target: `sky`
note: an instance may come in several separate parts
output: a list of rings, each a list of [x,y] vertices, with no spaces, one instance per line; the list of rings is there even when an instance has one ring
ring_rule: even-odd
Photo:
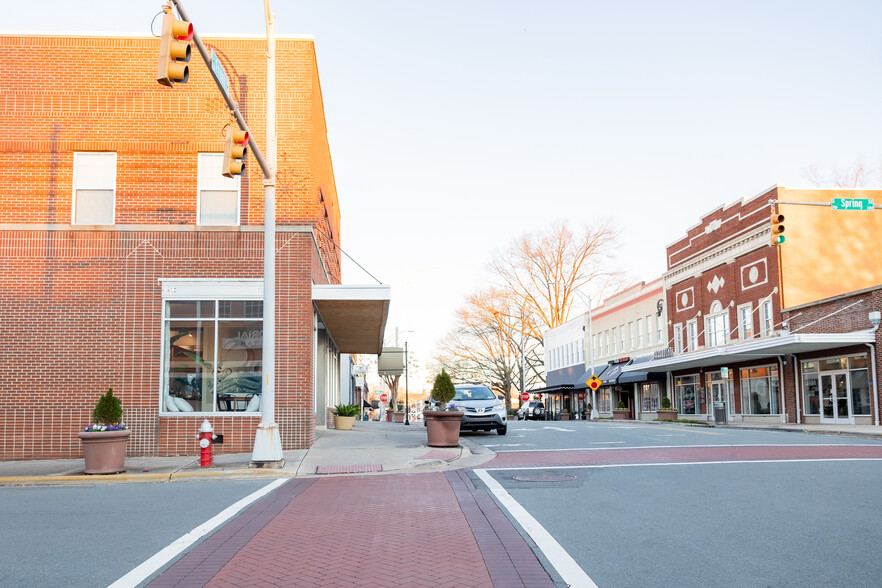
[[[633,282],[657,279],[666,269],[664,251],[704,214],[723,204],[758,195],[771,186],[810,187],[808,167],[847,169],[860,161],[879,170],[882,165],[882,3],[876,1],[724,1],[400,0],[272,0],[277,35],[314,35],[342,223],[342,250],[381,282],[393,287],[386,344],[409,342],[410,350],[425,357],[453,324],[453,314],[466,295],[487,284],[486,263],[522,234],[545,231],[560,220],[576,229],[602,221],[610,222],[620,234],[617,265]],[[162,2],[93,0],[86,2],[31,0],[4,5],[3,33],[42,32],[147,34]],[[265,36],[263,1],[182,0],[199,36],[226,34]],[[344,284],[376,283],[353,263],[344,258]]]

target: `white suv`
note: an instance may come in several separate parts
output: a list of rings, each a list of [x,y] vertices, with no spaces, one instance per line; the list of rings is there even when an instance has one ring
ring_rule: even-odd
[[[505,405],[497,397],[489,387],[481,384],[462,384],[455,386],[456,393],[451,402],[458,410],[462,410],[464,414],[461,425],[462,430],[483,430],[488,431],[494,428],[499,435],[505,435],[507,431],[507,416]]]

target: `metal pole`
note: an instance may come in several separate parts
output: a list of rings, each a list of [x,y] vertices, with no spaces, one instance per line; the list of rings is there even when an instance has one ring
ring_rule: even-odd
[[[282,467],[284,463],[280,434],[274,418],[275,348],[275,242],[276,238],[275,215],[275,185],[274,174],[276,166],[276,99],[275,50],[275,17],[270,10],[269,0],[264,0],[267,32],[266,134],[269,171],[264,177],[265,201],[264,240],[264,297],[263,368],[264,375],[261,408],[261,421],[257,428],[251,463],[259,467]]]
[[[589,333],[588,337],[589,355],[589,362],[591,366],[591,370],[592,378],[595,374],[594,371],[593,348],[592,313],[592,301],[591,296],[588,296],[588,319]],[[592,388],[592,409],[589,417],[593,420],[598,419],[598,414],[596,400],[596,390]]]
[[[249,149],[264,174],[265,178],[272,178],[274,173],[263,156],[256,142],[254,134],[249,129],[237,105],[228,94],[211,65],[211,58],[194,27],[193,40],[210,73],[241,129],[249,133]],[[180,16],[184,21],[191,22],[179,0],[171,0],[176,7]],[[269,20],[269,11],[268,0],[266,0],[265,11]]]
[[[408,343],[409,342],[405,341],[405,390],[406,394],[405,411],[405,418],[404,425],[410,425],[409,416],[409,402],[408,361]]]

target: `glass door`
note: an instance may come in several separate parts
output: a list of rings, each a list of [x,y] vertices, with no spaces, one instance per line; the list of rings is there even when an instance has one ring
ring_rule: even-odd
[[[820,373],[821,391],[821,423],[851,423],[849,391],[846,372]]]

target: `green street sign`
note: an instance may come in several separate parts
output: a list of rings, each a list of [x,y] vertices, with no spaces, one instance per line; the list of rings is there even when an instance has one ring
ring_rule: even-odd
[[[831,208],[834,210],[851,210],[866,211],[873,210],[874,206],[874,202],[873,199],[841,198],[835,198],[831,200]]]

